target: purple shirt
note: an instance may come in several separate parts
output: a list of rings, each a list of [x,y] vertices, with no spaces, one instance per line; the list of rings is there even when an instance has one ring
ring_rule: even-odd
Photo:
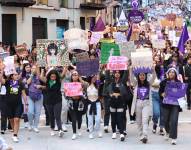
[[[148,100],[149,98],[149,88],[143,87],[138,87],[137,94],[137,98],[141,100]]]

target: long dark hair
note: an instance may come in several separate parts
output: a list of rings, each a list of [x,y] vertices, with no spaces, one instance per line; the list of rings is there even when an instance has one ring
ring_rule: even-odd
[[[56,76],[56,84],[61,84],[60,76],[59,75],[58,71],[54,70],[51,70],[47,75],[47,84],[46,82],[47,86],[50,80],[50,76],[53,74],[57,75]]]
[[[95,76],[89,76],[87,79],[88,83],[89,83],[90,86],[92,82],[91,83],[92,79],[96,76],[94,75]],[[97,90],[99,87],[99,86],[100,85],[96,84],[96,82],[94,83],[93,84]]]
[[[147,80],[147,74],[145,74],[145,79],[143,83],[141,81],[139,77],[140,73],[139,73],[137,77],[138,83],[138,87],[149,87],[150,86],[148,81]]]
[[[25,78],[27,73],[26,70],[25,71],[26,66],[30,66],[30,67],[32,66],[28,63],[26,64],[24,64],[22,72],[22,78]]]

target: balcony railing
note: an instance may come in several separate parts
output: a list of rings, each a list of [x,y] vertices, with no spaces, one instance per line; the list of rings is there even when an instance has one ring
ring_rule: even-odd
[[[103,4],[101,0],[85,0],[80,4],[80,8],[82,9],[97,10],[105,9],[106,7],[107,6]]]
[[[36,1],[30,0],[0,0],[1,5],[3,6],[7,6],[22,7],[28,7],[33,5],[37,2]]]

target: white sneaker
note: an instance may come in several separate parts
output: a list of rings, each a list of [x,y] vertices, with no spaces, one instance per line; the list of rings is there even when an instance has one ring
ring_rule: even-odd
[[[81,130],[78,130],[78,136],[81,136],[82,135]]]
[[[28,128],[29,131],[32,131],[33,128],[29,125]]]
[[[99,138],[102,138],[102,132],[99,132],[98,135]]]
[[[136,121],[132,120],[131,119],[130,124],[134,124],[135,122]]]
[[[37,128],[33,128],[34,132],[39,133],[39,129]]]
[[[52,130],[50,134],[52,135],[50,136],[55,136],[55,132]]]
[[[120,138],[122,142],[123,141],[125,140],[125,136],[122,134],[120,134]]]
[[[61,129],[59,132],[59,137],[63,137],[64,133]]]
[[[171,143],[172,145],[176,145],[176,143],[177,143],[175,139],[172,139]]]
[[[76,134],[73,134],[72,139],[73,140],[75,140],[77,138]]]
[[[169,139],[169,134],[166,133],[165,137],[164,137],[167,142]]]
[[[89,134],[89,138],[91,139],[95,138],[93,136],[93,134]]]
[[[112,139],[116,139],[117,138],[117,134],[115,133],[112,134]]]
[[[67,129],[65,125],[62,126],[64,132],[67,132]]]
[[[19,140],[17,136],[13,136],[12,139],[16,144],[17,142],[18,144]]]
[[[104,126],[104,129],[105,133],[108,133],[108,126]]]
[[[29,127],[29,123],[27,122],[25,123],[24,124],[24,128],[28,128]]]

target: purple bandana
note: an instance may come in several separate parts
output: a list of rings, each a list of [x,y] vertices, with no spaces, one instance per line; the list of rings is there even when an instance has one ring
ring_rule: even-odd
[[[143,87],[138,87],[137,94],[137,98],[141,100],[144,100],[149,99],[149,88]]]

